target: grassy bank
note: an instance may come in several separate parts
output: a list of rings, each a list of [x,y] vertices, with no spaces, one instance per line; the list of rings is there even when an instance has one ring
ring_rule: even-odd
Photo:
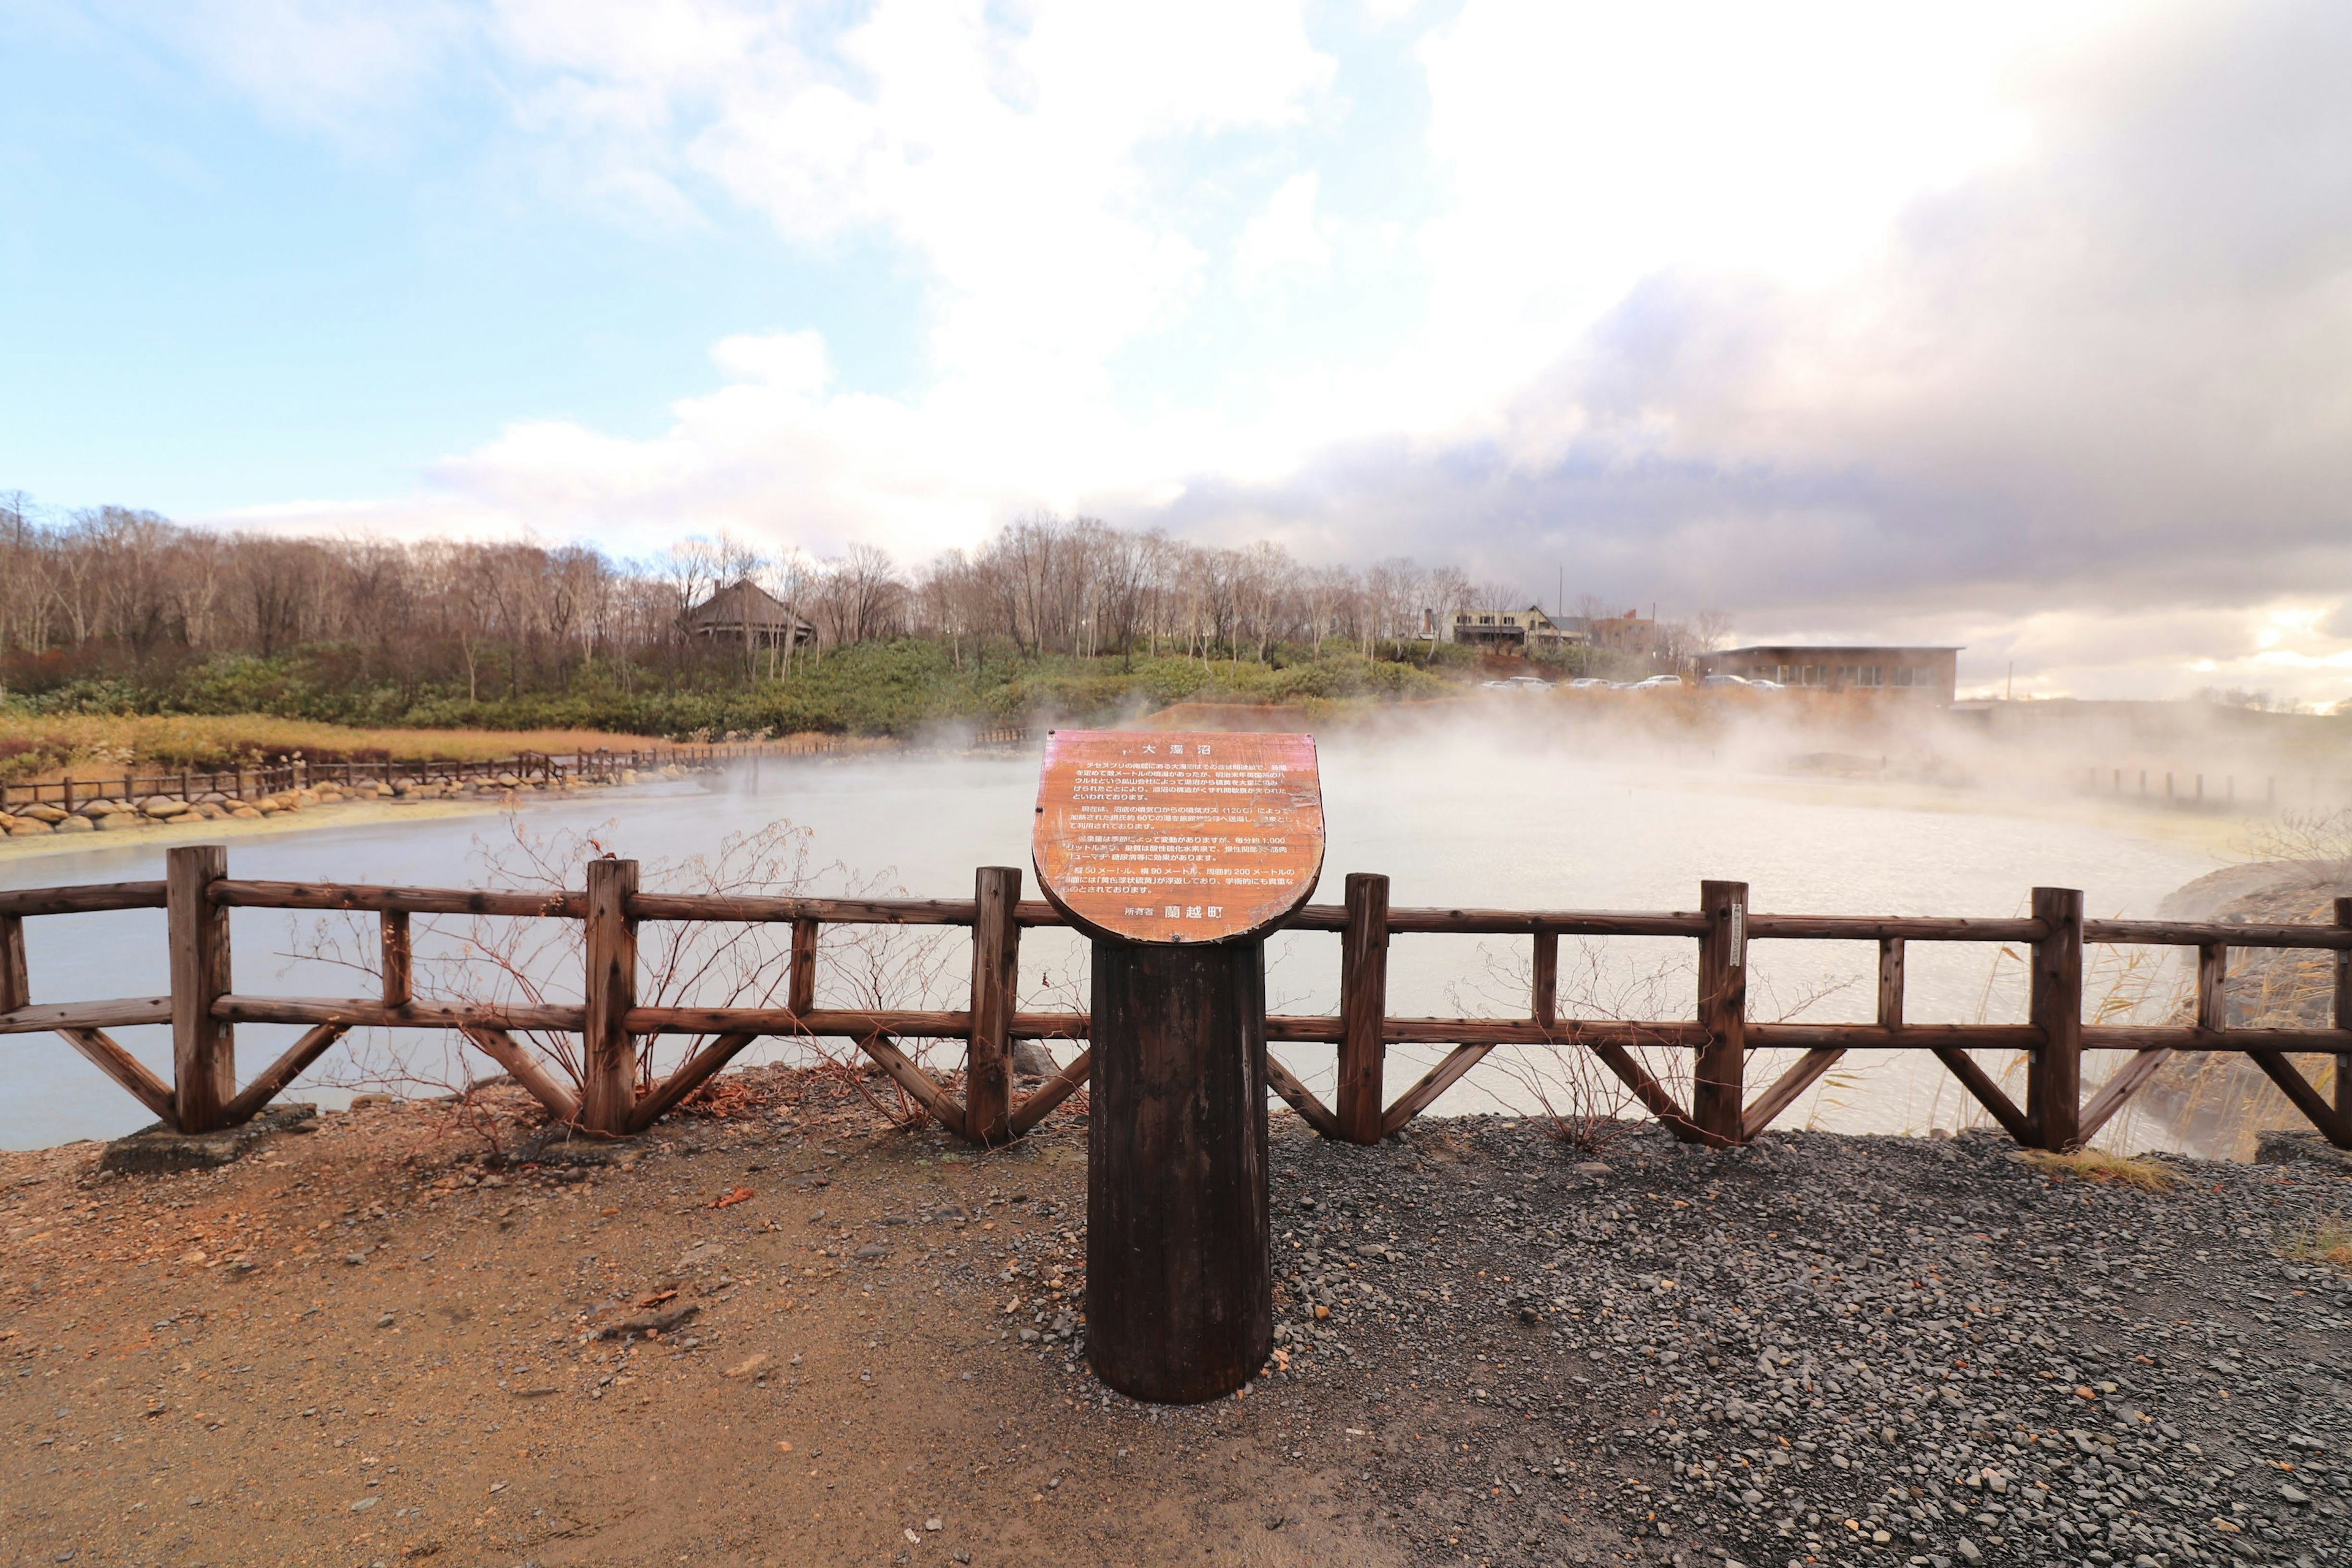
[[[1315,713],[1334,703],[1425,699],[1459,692],[1475,664],[1449,648],[1436,668],[1328,651],[1273,649],[1266,660],[1028,657],[911,639],[834,649],[780,678],[747,679],[732,670],[703,668],[661,681],[636,670],[625,686],[609,671],[592,668],[559,689],[471,700],[463,689],[399,688],[354,678],[320,653],[208,660],[144,682],[122,677],[75,681],[28,695],[0,699],[0,779],[23,780],[81,766],[211,767],[299,751],[311,757],[479,757],[626,742],[628,738],[798,732],[905,737],[939,727],[1054,721],[1102,721],[1188,701],[1290,704]]]

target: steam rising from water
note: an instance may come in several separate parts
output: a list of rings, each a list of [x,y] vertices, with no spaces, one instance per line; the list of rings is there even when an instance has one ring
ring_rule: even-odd
[[[1385,872],[1395,905],[1652,910],[1695,908],[1701,879],[1746,879],[1759,912],[2009,916],[2022,912],[2034,884],[2079,887],[2094,916],[2147,916],[2170,891],[2228,860],[2248,821],[2086,794],[2087,758],[2175,746],[2185,772],[2252,778],[2295,759],[2293,744],[2188,731],[2156,736],[2116,718],[2014,739],[1969,715],[1924,714],[1891,721],[1791,697],[1782,707],[1498,697],[1495,703],[1434,717],[1386,713],[1319,737],[1329,847],[1319,901],[1335,902],[1347,872]],[[712,851],[723,836],[786,819],[813,830],[817,860],[840,862],[835,882],[887,883],[916,896],[966,897],[976,865],[1027,866],[1035,756],[916,753],[858,759],[764,759],[704,788],[528,804],[527,831],[590,830],[618,853],[649,862]],[[329,816],[319,829],[236,842],[234,875],[457,885],[482,879],[478,845],[505,836],[487,816],[337,829]],[[144,1120],[133,1104],[48,1037],[16,1037],[0,1058],[0,1142],[23,1146],[123,1132]],[[166,986],[160,912],[39,920],[28,931],[37,1001],[161,993]],[[1411,1015],[1526,1016],[1526,943],[1517,939],[1406,936],[1391,946],[1391,1011]],[[1751,1017],[1866,1022],[1873,1010],[1871,944],[1759,942],[1752,951]],[[1895,1132],[1954,1121],[1962,1102],[1940,1068],[1856,1056],[1784,1123]],[[1671,1019],[1694,1014],[1693,942],[1614,938],[1562,952],[1563,1014],[1585,1002]],[[1980,946],[1914,944],[1906,1015],[1913,1022],[2022,1020],[2025,967]],[[238,988],[290,994],[361,994],[359,977],[298,957],[300,933],[284,914],[236,912]],[[1337,1009],[1338,939],[1301,932],[1268,943],[1268,998],[1278,1012]],[[110,843],[0,863],[0,886],[160,877],[161,847]],[[1084,946],[1067,931],[1037,930],[1023,938],[1024,1006],[1084,1006]],[[1526,1071],[1499,1053],[1440,1102],[1440,1111],[1530,1108]],[[1310,1085],[1328,1092],[1330,1047],[1298,1047],[1283,1055]],[[1400,1048],[1388,1063],[1390,1094],[1401,1092],[1439,1052]],[[239,1029],[247,1071],[282,1048],[278,1030]],[[940,967],[933,1005],[962,1004],[961,954]],[[130,1031],[124,1043],[152,1064],[169,1061],[162,1030]],[[1756,1059],[1751,1084],[1777,1069]]]

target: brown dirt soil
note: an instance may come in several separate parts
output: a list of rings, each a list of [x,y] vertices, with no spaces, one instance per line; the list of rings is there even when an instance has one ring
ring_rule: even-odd
[[[730,1081],[728,1116],[681,1119],[622,1149],[558,1146],[510,1169],[485,1165],[480,1131],[450,1105],[369,1104],[267,1139],[225,1170],[167,1176],[101,1175],[95,1143],[1,1156],[1,1413],[11,1438],[0,1473],[0,1563],[581,1564],[1060,1563],[1385,1563],[1402,1560],[1341,1462],[1277,1458],[1267,1391],[1160,1419],[1011,1333],[1079,1296],[1085,1127],[1062,1121],[1012,1150],[976,1157],[938,1133],[893,1130],[846,1078],[775,1070]],[[532,1130],[529,1107],[492,1092],[486,1126],[510,1155]],[[689,1306],[696,1313],[667,1332],[599,1339],[600,1331]]]

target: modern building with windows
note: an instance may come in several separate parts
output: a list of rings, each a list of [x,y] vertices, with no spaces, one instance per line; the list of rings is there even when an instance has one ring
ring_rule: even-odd
[[[1703,655],[1696,660],[1700,677],[1723,673],[1747,679],[1768,679],[1787,687],[1822,689],[1881,691],[1947,704],[1955,700],[1958,647],[1785,645],[1764,645]]]

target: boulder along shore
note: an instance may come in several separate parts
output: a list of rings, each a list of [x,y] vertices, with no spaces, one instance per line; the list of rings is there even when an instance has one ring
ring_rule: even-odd
[[[377,826],[386,823],[514,809],[535,796],[607,795],[696,777],[698,771],[668,764],[659,768],[620,770],[610,782],[502,775],[461,780],[401,779],[387,786],[367,780],[347,786],[327,783],[240,799],[215,792],[199,793],[193,799],[172,794],[131,800],[102,796],[80,802],[70,814],[55,805],[23,805],[0,812],[0,858],[75,852],[90,847],[78,835],[135,833],[141,842],[161,845],[224,841],[282,831]]]
[[[1913,1140],[1777,1132],[1731,1154],[1686,1148],[1645,1127],[1579,1155],[1528,1119],[1426,1121],[1371,1149],[1327,1142],[1278,1117],[1272,1144],[1279,1349],[1244,1394],[1187,1409],[1151,1409],[1106,1391],[1084,1368],[1085,1122],[1058,1116],[1023,1145],[989,1154],[888,1124],[851,1074],[765,1068],[726,1076],[702,1110],[625,1145],[545,1142],[518,1094],[494,1089],[469,1105],[372,1103],[259,1137],[235,1164],[173,1176],[105,1173],[94,1143],[0,1156],[6,1535],[24,1562],[218,1563],[1284,1563],[1671,1564],[1677,1568],[1973,1568],[1981,1563],[2145,1567],[2352,1563],[2352,1279],[2340,1266],[2352,1176],[2323,1150],[2283,1165],[2155,1160],[2167,1191],[2034,1168],[1995,1136]]]

